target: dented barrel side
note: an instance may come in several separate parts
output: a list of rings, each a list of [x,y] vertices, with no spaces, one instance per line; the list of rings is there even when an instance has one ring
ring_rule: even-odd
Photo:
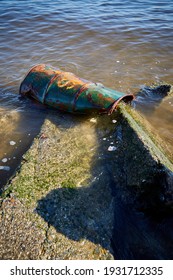
[[[102,84],[93,83],[80,78],[73,74],[73,73],[56,70],[48,66],[41,64],[33,67],[28,73],[21,84],[20,89],[20,93],[31,97],[42,103],[58,109],[63,111],[75,113],[90,113],[94,112],[105,113],[111,114],[116,108],[118,104],[121,100],[128,102],[134,99],[133,94],[125,94],[103,86]]]

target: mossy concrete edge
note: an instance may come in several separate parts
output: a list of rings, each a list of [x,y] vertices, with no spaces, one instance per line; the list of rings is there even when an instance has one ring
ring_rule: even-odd
[[[160,137],[155,130],[145,118],[138,112],[133,108],[129,106],[122,103],[119,107],[119,111],[122,116],[128,123],[131,128],[132,128],[144,145],[150,152],[151,156],[156,160],[172,171],[173,171],[173,155],[170,151],[166,144]]]

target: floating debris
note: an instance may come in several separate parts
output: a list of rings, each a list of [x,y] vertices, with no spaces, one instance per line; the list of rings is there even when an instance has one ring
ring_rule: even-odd
[[[0,166],[0,170],[9,171],[10,169],[10,167],[8,166]]]
[[[114,146],[109,146],[108,149],[108,151],[115,151],[117,148]]]
[[[97,123],[97,119],[96,118],[92,118],[91,117],[90,122],[95,123]]]
[[[116,123],[118,121],[114,119],[113,121],[112,119],[112,123]]]
[[[15,145],[17,143],[14,141],[10,141],[10,143],[9,141],[10,145]]]
[[[4,161],[4,163],[8,161],[8,159],[7,158],[3,158],[2,161],[3,163]]]
[[[122,92],[117,91],[113,89],[105,87],[99,83],[95,83],[81,79],[72,73],[54,69],[44,64],[33,66],[30,70],[21,84],[19,92],[23,95],[29,96],[33,98],[42,103],[60,110],[73,113],[89,114],[94,113],[106,113],[110,115],[115,111],[119,103],[123,100],[128,103],[134,99],[134,94],[126,94]],[[118,59],[117,62],[121,62]]]

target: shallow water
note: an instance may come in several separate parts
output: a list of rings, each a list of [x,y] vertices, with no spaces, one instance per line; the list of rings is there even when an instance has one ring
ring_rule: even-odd
[[[172,84],[173,26],[173,2],[160,0],[133,1],[89,0],[84,1],[78,0],[73,1],[69,0],[59,1],[52,0],[42,1],[38,0],[32,1],[0,0],[0,49],[1,53],[0,60],[0,116],[5,117],[0,127],[1,144],[0,149],[0,166],[6,166],[10,168],[0,169],[1,181],[1,187],[13,172],[20,161],[22,155],[31,143],[33,138],[37,134],[46,115],[46,109],[42,106],[26,99],[21,99],[18,94],[19,85],[27,71],[34,65],[38,63],[44,63],[64,70],[73,72],[79,76],[95,82],[100,82],[109,87],[128,93],[137,93],[142,86],[162,81]],[[173,135],[172,129],[173,107],[173,98],[162,103],[152,112],[147,110],[147,105],[142,111],[163,138],[172,145]],[[10,145],[10,141],[14,141],[16,145]],[[147,104],[147,97],[143,102]]]

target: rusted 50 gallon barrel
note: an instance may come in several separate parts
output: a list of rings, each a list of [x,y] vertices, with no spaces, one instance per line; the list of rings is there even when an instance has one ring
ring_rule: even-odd
[[[26,95],[30,96],[42,103],[67,112],[78,113],[90,113],[94,112],[105,113],[111,114],[116,108],[119,102],[122,100],[126,102],[129,102],[134,99],[134,94],[125,94],[109,88],[105,87],[101,84],[88,81],[82,79],[69,72],[65,72],[58,70],[56,70],[43,64],[32,67],[20,86],[20,93]]]

